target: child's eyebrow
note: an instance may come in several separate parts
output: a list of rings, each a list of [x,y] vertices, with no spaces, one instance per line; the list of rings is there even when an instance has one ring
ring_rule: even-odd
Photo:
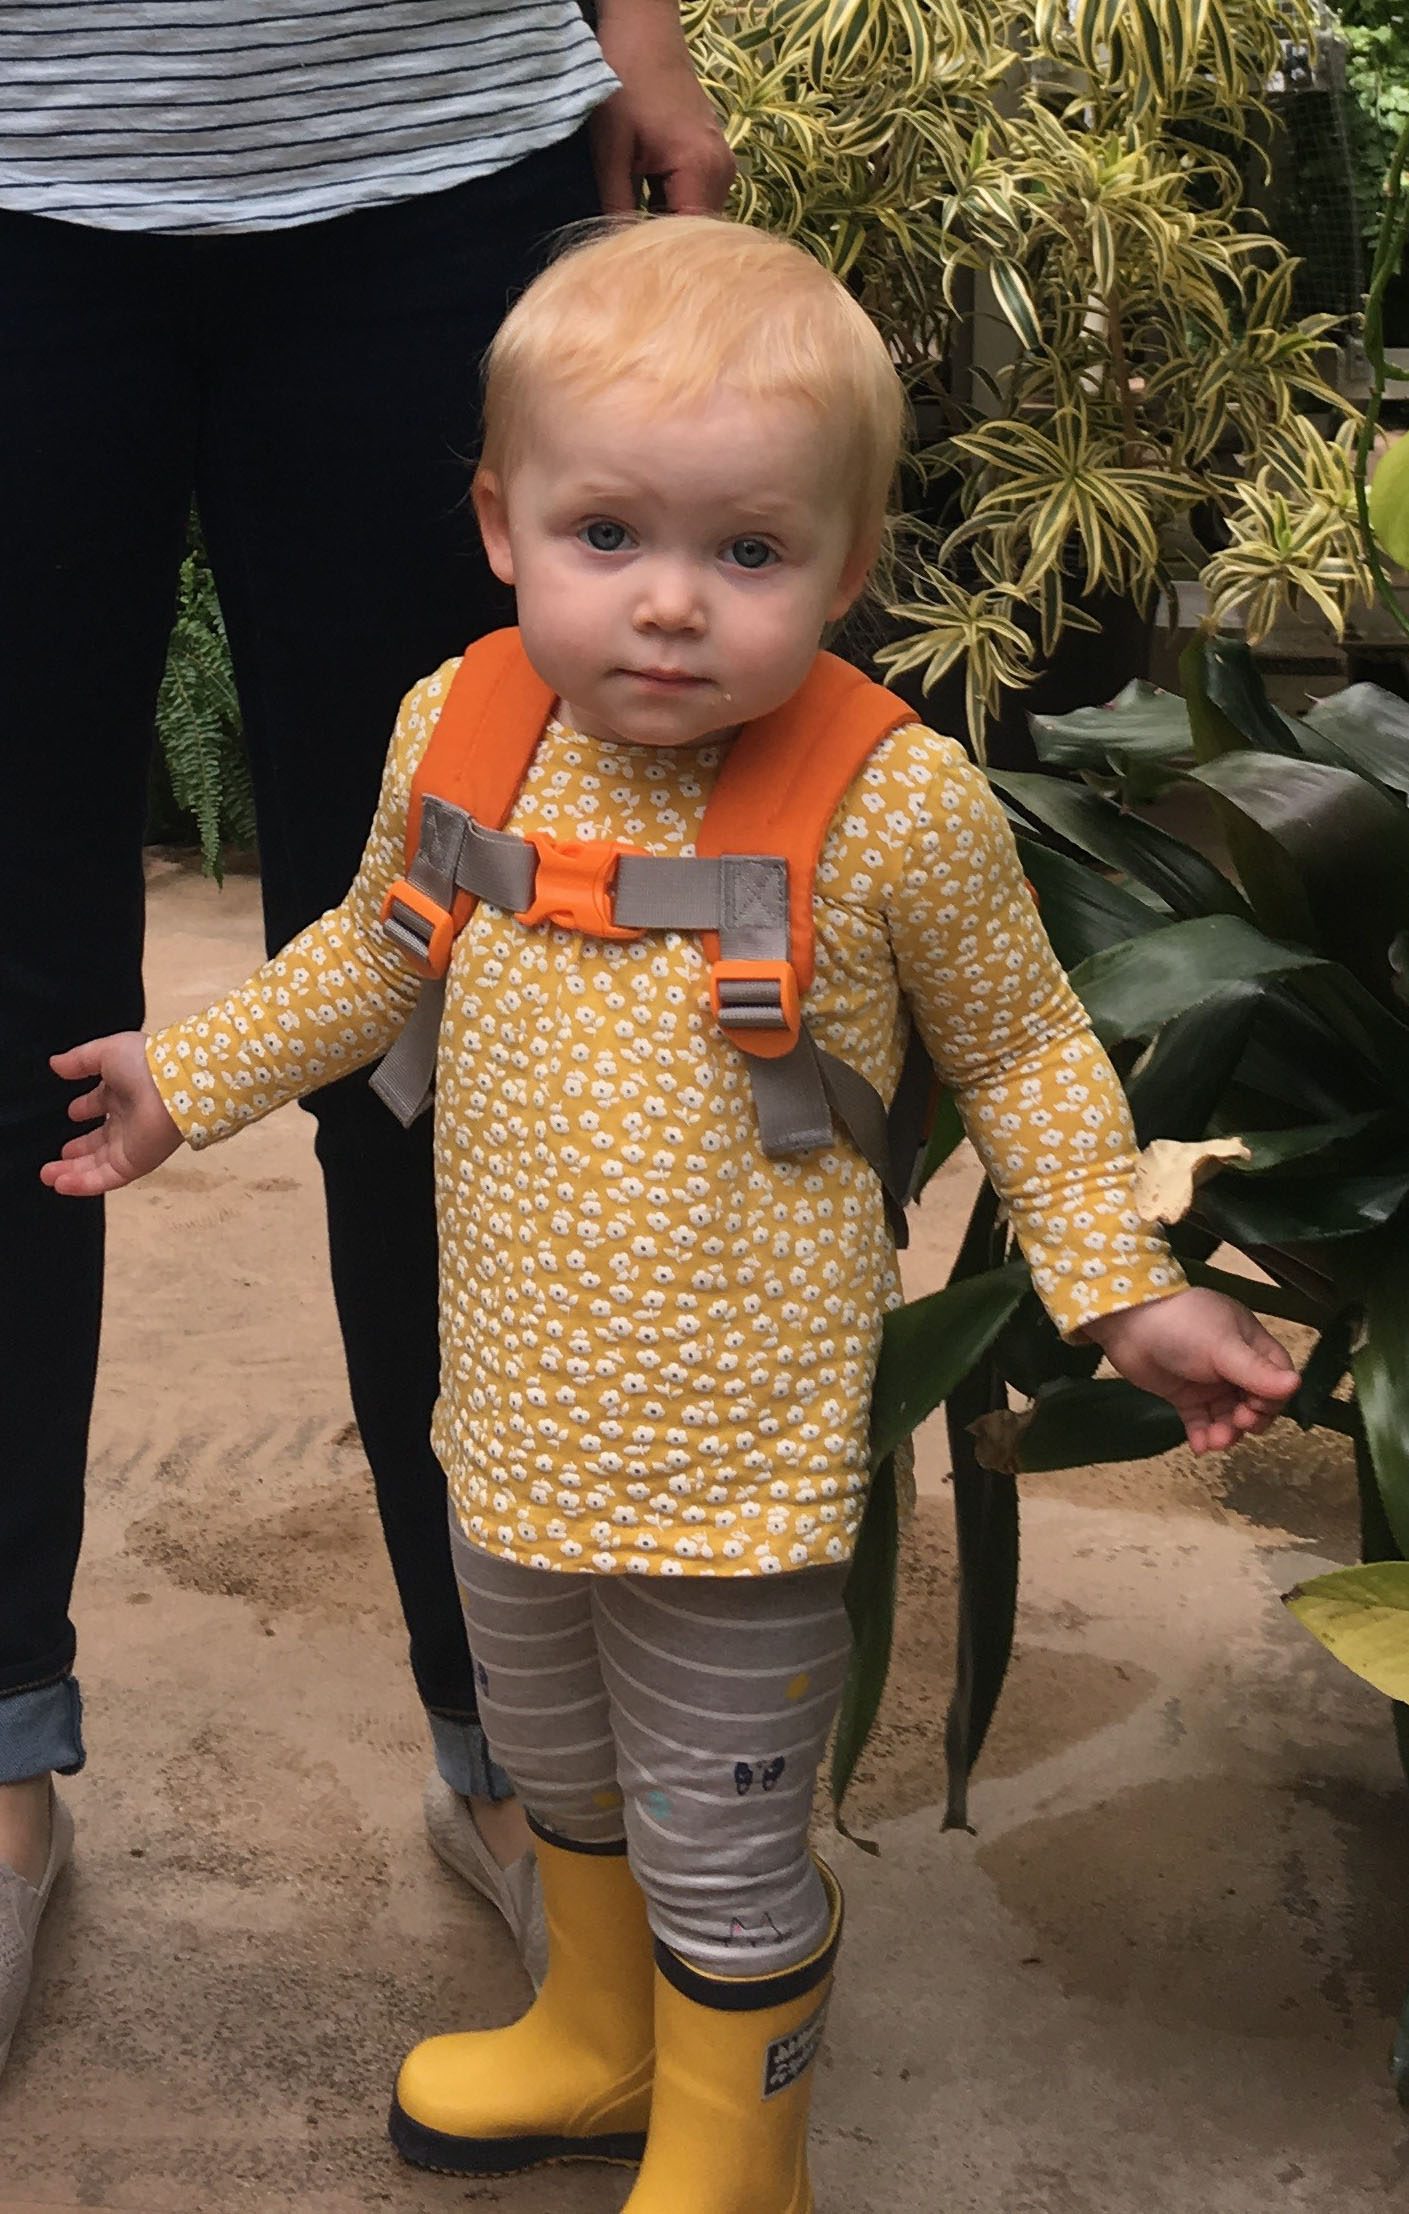
[[[816,503],[804,494],[774,496],[748,485],[724,486],[710,492],[700,504],[700,512],[761,528],[793,524],[811,512]],[[565,490],[565,505],[578,509],[619,504],[654,496],[652,486],[622,475],[618,477],[585,477],[574,480]]]

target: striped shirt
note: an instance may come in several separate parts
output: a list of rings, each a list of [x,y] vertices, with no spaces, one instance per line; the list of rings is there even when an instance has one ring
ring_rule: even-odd
[[[0,0],[0,206],[105,228],[181,233],[260,230],[303,223],[443,189],[494,171],[568,136],[617,85],[575,0],[311,0],[295,7],[268,0]]]

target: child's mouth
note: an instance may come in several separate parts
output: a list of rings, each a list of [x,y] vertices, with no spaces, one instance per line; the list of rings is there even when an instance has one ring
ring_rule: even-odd
[[[652,668],[627,670],[626,674],[635,681],[656,690],[669,691],[682,691],[708,683],[706,678],[678,670]]]

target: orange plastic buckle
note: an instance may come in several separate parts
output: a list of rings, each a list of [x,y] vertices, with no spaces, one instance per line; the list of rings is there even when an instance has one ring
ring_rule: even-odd
[[[389,927],[397,945],[414,968],[428,980],[439,980],[447,974],[456,933],[454,916],[404,878],[399,879],[389,888],[381,909],[382,926]]]
[[[720,960],[710,970],[710,1003],[717,1020],[731,1041],[743,1051],[764,1058],[780,1058],[793,1050],[801,1033],[801,1009],[796,973],[790,962]],[[722,989],[732,984],[733,992]]]
[[[622,855],[643,853],[644,848],[607,841],[559,840],[539,830],[525,833],[525,842],[532,845],[538,854],[532,903],[515,917],[526,926],[545,922],[607,939],[630,940],[644,936],[644,929],[617,925],[612,916],[611,897],[617,865]]]

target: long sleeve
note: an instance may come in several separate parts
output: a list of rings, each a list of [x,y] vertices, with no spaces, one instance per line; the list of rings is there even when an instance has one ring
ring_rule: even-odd
[[[1042,930],[1009,826],[984,776],[953,743],[941,741],[942,759],[917,814],[887,917],[899,978],[938,1071],[953,1091],[967,1130],[1006,1206],[1038,1291],[1059,1329],[1070,1335],[1090,1320],[1179,1291],[1185,1280],[1162,1235],[1139,1220],[1133,1199],[1136,1138],[1122,1088]]]
[[[202,1012],[157,1032],[148,1040],[147,1061],[167,1108],[188,1144],[197,1149],[382,1056],[415,1006],[421,982],[379,927],[385,891],[404,870],[404,841],[411,782],[454,671],[452,662],[414,688],[403,703],[391,742],[379,802],[356,878],[344,899],[264,964],[247,982]]]

